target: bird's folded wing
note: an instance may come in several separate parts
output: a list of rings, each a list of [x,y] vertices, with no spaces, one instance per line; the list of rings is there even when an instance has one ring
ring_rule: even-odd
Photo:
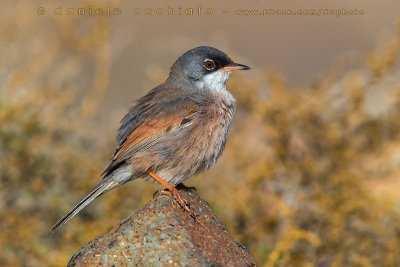
[[[132,130],[119,145],[116,149],[111,162],[103,173],[104,174],[111,173],[133,155],[138,152],[145,151],[158,142],[168,133],[175,131],[181,130],[191,125],[195,121],[193,120],[198,110],[198,105],[195,103],[186,103],[186,105],[179,105],[179,107],[175,107],[170,105],[161,111],[159,107],[147,113],[136,125],[132,125],[133,132]]]

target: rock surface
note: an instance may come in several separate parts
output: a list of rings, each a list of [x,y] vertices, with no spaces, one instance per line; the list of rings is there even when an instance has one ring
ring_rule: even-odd
[[[189,201],[191,210],[196,213],[193,219],[188,212],[183,210],[172,197],[157,194],[155,198],[131,216],[123,220],[109,232],[85,244],[82,249],[73,256],[67,266],[252,266],[256,265],[254,258],[244,246],[233,239],[222,223],[211,210],[205,200],[200,199],[199,195],[193,190],[186,188],[178,192]]]

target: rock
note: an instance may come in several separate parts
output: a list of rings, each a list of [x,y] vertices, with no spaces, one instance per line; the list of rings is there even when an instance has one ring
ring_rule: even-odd
[[[190,213],[182,209],[172,197],[157,194],[155,198],[131,216],[123,220],[109,232],[87,243],[71,259],[67,266],[205,266],[256,266],[255,260],[248,250],[240,243],[235,241],[222,223],[210,209],[207,202],[201,199],[193,189],[183,188],[178,192],[189,201],[191,210],[195,212],[194,220]]]

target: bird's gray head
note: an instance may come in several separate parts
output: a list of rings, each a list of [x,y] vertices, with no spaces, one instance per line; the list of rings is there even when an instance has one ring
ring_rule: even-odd
[[[215,48],[207,46],[201,46],[192,49],[186,52],[180,57],[176,61],[172,66],[168,80],[172,82],[189,83],[194,85],[197,89],[224,90],[226,89],[226,82],[232,72],[236,70],[243,70],[250,69],[248,66],[235,63],[223,52]]]

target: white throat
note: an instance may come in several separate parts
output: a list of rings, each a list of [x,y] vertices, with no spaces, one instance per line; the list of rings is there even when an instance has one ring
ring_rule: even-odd
[[[215,91],[220,92],[226,91],[226,82],[230,76],[231,72],[221,71],[215,71],[215,72],[205,75],[202,79],[195,82],[197,87],[200,89],[204,90],[211,90]]]

